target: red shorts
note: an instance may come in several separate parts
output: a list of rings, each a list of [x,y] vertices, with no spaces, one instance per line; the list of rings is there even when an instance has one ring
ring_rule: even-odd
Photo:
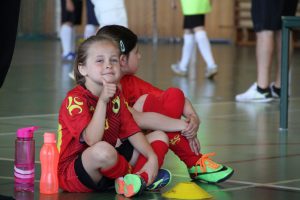
[[[63,173],[61,173],[58,175],[59,183],[60,188],[66,191],[71,192],[92,192],[93,190],[88,188],[80,182],[75,171],[75,167],[74,167],[76,158],[65,168]]]

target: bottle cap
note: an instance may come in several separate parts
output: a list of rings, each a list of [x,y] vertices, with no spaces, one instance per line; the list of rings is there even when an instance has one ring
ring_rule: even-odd
[[[50,133],[46,132],[45,134],[44,132],[44,143],[56,143],[56,137],[55,133]]]
[[[27,127],[18,129],[17,132],[17,137],[22,138],[33,138],[33,135],[34,131],[38,129],[38,127],[37,126],[33,126],[31,127]]]

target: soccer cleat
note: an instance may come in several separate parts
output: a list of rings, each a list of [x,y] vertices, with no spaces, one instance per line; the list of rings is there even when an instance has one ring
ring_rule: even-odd
[[[135,174],[127,174],[127,175],[123,177],[125,178],[121,177],[115,180],[115,189],[117,194],[122,194],[126,197],[131,197],[137,194],[140,194],[145,188],[146,184],[144,180],[139,176]]]
[[[124,194],[124,189],[125,183],[123,177],[120,177],[116,179],[115,182],[115,189],[117,194]]]
[[[187,70],[188,72],[187,68],[186,70],[181,69],[179,65],[180,64],[175,63],[177,64],[173,64],[172,63],[171,68],[174,73],[178,75],[185,76],[187,75]]]
[[[207,68],[205,73],[205,77],[209,79],[213,79],[215,75],[216,75],[218,71],[218,67],[217,66],[213,66],[215,67]]]
[[[153,183],[146,187],[146,190],[152,191],[161,189],[162,188],[168,185],[171,181],[172,175],[171,177],[171,172],[169,170],[165,169],[159,169],[157,176]]]
[[[208,157],[213,156],[216,154],[214,153],[210,153],[208,154],[203,154],[201,158],[196,162],[195,166],[192,167],[188,169],[189,174],[192,179],[197,180],[198,180],[209,183],[217,183],[222,182],[230,178],[234,171],[232,168],[224,166],[213,161]]]
[[[269,102],[273,100],[271,92],[261,93],[257,90],[257,83],[255,83],[244,93],[235,96],[236,101],[241,102]]]

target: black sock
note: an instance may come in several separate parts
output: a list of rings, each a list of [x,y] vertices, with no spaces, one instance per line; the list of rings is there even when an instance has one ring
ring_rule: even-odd
[[[267,98],[272,97],[271,91],[269,87],[265,88],[260,88],[262,87],[257,86],[257,91],[262,94],[268,93],[267,94],[266,96]]]
[[[257,91],[261,93],[270,93],[271,92],[269,87],[265,88],[260,88],[262,87],[257,86]]]
[[[276,87],[275,85],[272,85],[272,89],[280,98],[280,95],[281,89]]]

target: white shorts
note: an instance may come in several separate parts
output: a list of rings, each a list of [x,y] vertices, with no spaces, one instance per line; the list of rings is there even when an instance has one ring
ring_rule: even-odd
[[[128,27],[128,22],[126,9],[125,5],[124,0],[108,0],[110,1],[104,0],[91,0],[94,5],[94,9],[97,20],[99,23],[101,28],[102,27],[106,25],[110,25],[114,24],[123,26]]]

